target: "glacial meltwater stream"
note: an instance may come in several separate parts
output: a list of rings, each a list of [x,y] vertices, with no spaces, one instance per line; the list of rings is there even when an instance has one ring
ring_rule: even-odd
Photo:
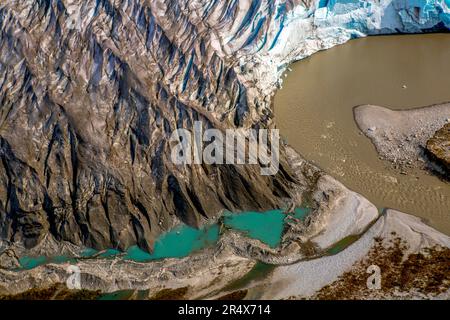
[[[305,158],[312,161],[351,189],[363,195],[380,208],[389,207],[424,218],[430,225],[446,234],[450,234],[450,184],[419,170],[407,175],[402,175],[387,163],[379,158],[370,140],[361,134],[353,118],[353,107],[364,104],[370,104],[397,109],[405,109],[450,101],[450,34],[382,36],[353,40],[346,44],[321,52],[294,64],[283,84],[283,88],[277,92],[274,103],[276,123],[283,137]]]
[[[106,258],[120,256],[122,259],[140,262],[148,262],[161,259],[170,258],[180,258],[185,257],[196,251],[215,245],[221,235],[221,227],[232,229],[241,233],[250,238],[256,239],[264,243],[273,248],[278,246],[282,238],[285,225],[287,219],[292,218],[303,220],[307,216],[310,211],[308,208],[296,208],[292,213],[286,214],[283,209],[272,210],[265,212],[244,212],[236,214],[228,212],[224,213],[217,223],[207,225],[199,229],[196,229],[186,225],[180,225],[169,231],[161,235],[157,240],[153,249],[153,253],[146,252],[135,246],[130,247],[125,253],[112,249],[101,252],[91,249],[84,250],[78,258],[87,259],[92,258]],[[19,270],[26,269],[32,269],[41,265],[51,263],[56,263],[75,262],[77,258],[68,256],[56,256],[52,257],[38,256],[24,256],[19,259],[21,267]]]

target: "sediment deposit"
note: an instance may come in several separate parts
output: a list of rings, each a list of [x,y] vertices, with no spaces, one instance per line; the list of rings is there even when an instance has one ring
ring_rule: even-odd
[[[356,122],[361,130],[374,144],[381,158],[391,162],[400,170],[405,170],[413,167],[440,171],[443,175],[442,168],[437,168],[435,163],[429,161],[427,150],[428,141],[433,138],[436,132],[450,121],[450,104],[443,104],[407,110],[392,110],[387,108],[376,106],[358,106],[354,111]],[[441,140],[445,139],[443,134]],[[440,142],[445,144],[445,141]],[[434,145],[438,148],[437,144]]]

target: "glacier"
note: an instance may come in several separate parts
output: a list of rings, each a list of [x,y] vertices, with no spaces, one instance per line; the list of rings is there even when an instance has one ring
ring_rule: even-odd
[[[259,11],[251,10],[255,19],[260,19],[265,15],[275,16],[267,26],[264,34],[249,47],[248,41],[244,41],[244,47],[239,43],[229,43],[231,50],[236,52],[242,60],[241,65],[257,66],[248,77],[260,83],[260,89],[267,94],[273,94],[273,90],[282,82],[281,75],[291,62],[305,58],[320,50],[327,49],[355,38],[372,35],[406,33],[418,33],[436,31],[447,31],[450,27],[450,0],[415,0],[411,1],[401,0],[364,1],[358,0],[319,0],[310,2],[290,1],[269,1],[265,3],[259,1],[251,1],[253,7],[254,3],[258,3]],[[248,38],[252,39],[251,33],[247,32]],[[264,44],[260,39],[267,39]],[[233,32],[244,32],[241,30]]]

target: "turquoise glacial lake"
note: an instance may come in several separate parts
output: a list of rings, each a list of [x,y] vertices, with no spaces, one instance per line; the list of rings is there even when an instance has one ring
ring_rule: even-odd
[[[289,215],[301,220],[305,218],[309,211],[308,209],[297,208],[293,214],[285,214],[283,210],[273,210],[262,213],[256,212],[247,212],[240,214],[225,213],[223,217],[225,226],[235,230],[244,232],[249,238],[257,239],[275,249],[280,243],[283,233],[285,222],[285,220]]]
[[[262,212],[224,213],[219,222],[196,229],[186,225],[181,225],[161,235],[155,243],[153,253],[146,252],[135,246],[130,247],[122,258],[126,260],[130,260],[140,262],[147,262],[167,258],[180,258],[185,257],[198,250],[215,245],[219,239],[221,226],[241,232],[246,236],[260,241],[275,249],[280,243],[283,233],[286,219],[293,217],[302,220],[307,216],[310,210],[306,208],[298,208],[292,213],[287,214],[281,209]],[[73,257],[62,256],[48,257],[40,256],[36,257],[25,256],[19,259],[22,269],[32,269],[38,266],[49,263],[61,263],[77,260]],[[112,249],[105,250],[100,252],[93,249],[85,249],[81,254],[81,258],[94,258],[98,257],[105,258],[113,257],[122,254],[122,252]]]
[[[127,251],[123,259],[143,262],[166,258],[179,258],[187,256],[194,251],[214,245],[219,239],[219,224],[214,224],[200,229],[197,229],[184,225],[179,226],[164,234],[155,242],[154,250],[152,254],[146,252],[135,246],[130,247]]]
[[[25,269],[27,270],[32,269],[41,265],[52,263],[56,263],[56,264],[60,263],[71,262],[76,262],[76,259],[74,257],[60,256],[49,257],[43,256],[34,257],[28,256],[24,256],[18,259],[21,266],[21,269]]]

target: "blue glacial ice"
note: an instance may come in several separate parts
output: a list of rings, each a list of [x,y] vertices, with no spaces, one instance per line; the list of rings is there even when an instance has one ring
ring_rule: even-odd
[[[372,0],[368,1],[354,0],[316,0],[306,7],[302,2],[287,0],[251,0],[239,2],[241,20],[235,25],[239,26],[232,32],[232,36],[224,37],[228,46],[237,54],[241,56],[241,65],[247,65],[253,72],[243,76],[258,80],[261,89],[269,93],[273,91],[280,78],[281,74],[290,62],[304,58],[320,50],[326,49],[354,38],[377,34],[414,33],[450,29],[450,0]]]

